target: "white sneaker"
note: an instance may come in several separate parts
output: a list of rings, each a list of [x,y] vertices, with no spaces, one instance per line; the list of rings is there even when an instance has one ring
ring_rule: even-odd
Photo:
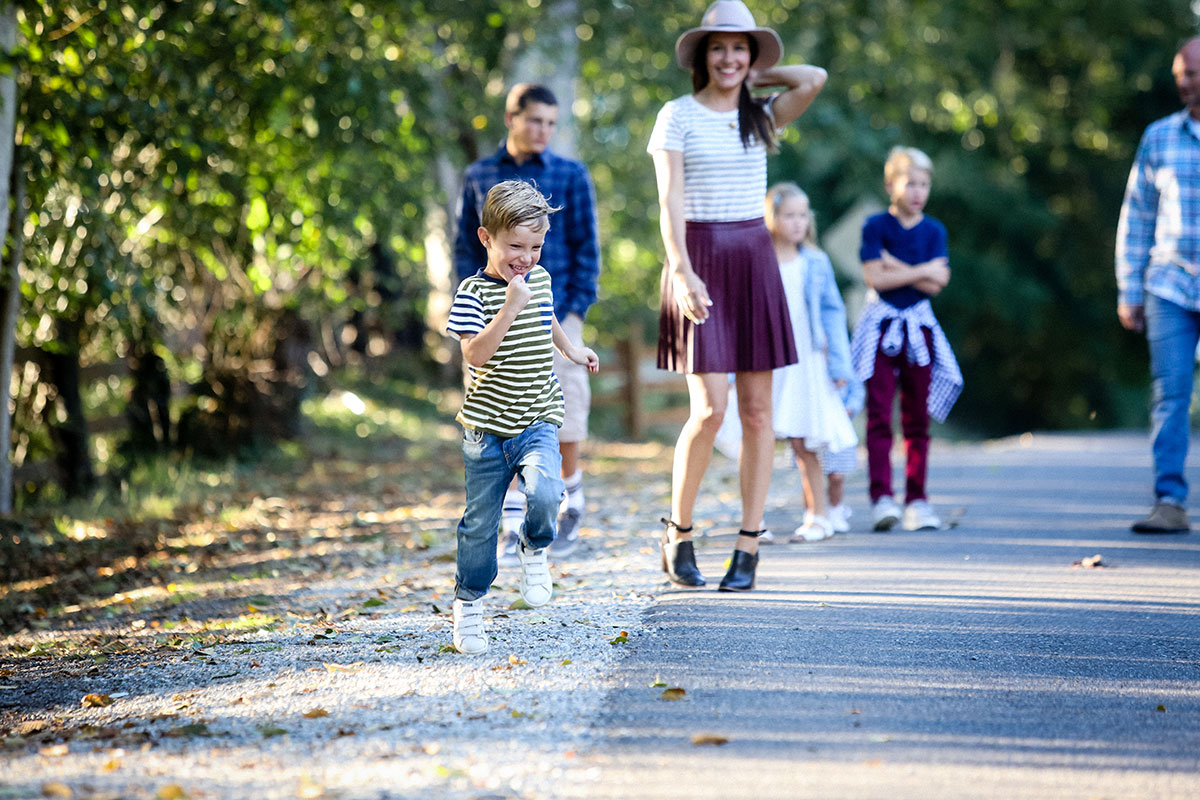
[[[794,542],[816,542],[830,537],[835,534],[832,525],[826,517],[817,515],[806,516],[806,522],[796,529],[789,541]]]
[[[851,510],[843,504],[830,506],[828,510],[828,517],[835,533],[845,533],[850,531],[849,518],[851,515]]]
[[[488,642],[484,628],[483,605],[483,598],[472,601],[466,601],[456,598],[453,603],[453,645],[458,652],[471,655],[483,653],[488,649]]]
[[[768,530],[763,530],[758,537],[758,542],[761,544],[775,544],[776,539],[772,531]]]
[[[528,549],[519,544],[517,552],[521,564],[522,574],[519,585],[520,594],[525,603],[531,607],[539,607],[549,603],[553,594],[553,584],[549,569],[546,549]]]
[[[884,495],[874,502],[873,509],[873,529],[878,532],[887,532],[900,521],[901,510],[891,495]]]
[[[928,502],[924,500],[916,500],[906,505],[903,515],[903,528],[908,531],[927,530],[941,529],[941,520]]]

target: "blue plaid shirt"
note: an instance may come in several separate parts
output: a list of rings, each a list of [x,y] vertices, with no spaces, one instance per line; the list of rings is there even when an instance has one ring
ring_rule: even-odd
[[[1120,216],[1116,241],[1116,274],[1120,304],[1143,305],[1146,292],[1190,310],[1200,311],[1200,136],[1187,111],[1183,110],[1152,123],[1143,136],[1130,175]]]
[[[518,166],[503,143],[494,155],[471,164],[466,171],[459,210],[455,254],[456,271],[460,281],[474,274],[486,265],[486,252],[477,235],[481,211],[488,191],[503,180],[518,179],[533,183],[548,199],[552,206],[561,206],[562,210],[554,214],[542,250],[540,263],[551,275],[555,316],[562,321],[569,312],[585,317],[590,306],[596,301],[600,265],[594,189],[586,167],[580,162],[558,156],[547,150],[540,154],[533,154]]]

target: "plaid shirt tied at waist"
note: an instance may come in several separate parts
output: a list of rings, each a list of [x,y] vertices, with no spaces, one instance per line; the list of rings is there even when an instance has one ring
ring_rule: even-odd
[[[905,350],[909,362],[922,367],[933,363],[927,406],[930,417],[943,423],[962,390],[964,382],[959,366],[948,341],[927,299],[901,310],[877,298],[865,307],[855,331],[851,347],[853,361],[857,377],[865,383],[874,373],[876,351],[881,348],[888,357],[895,357]],[[932,335],[932,354],[926,343],[921,328],[928,328]],[[890,321],[887,330],[881,334],[884,322]]]

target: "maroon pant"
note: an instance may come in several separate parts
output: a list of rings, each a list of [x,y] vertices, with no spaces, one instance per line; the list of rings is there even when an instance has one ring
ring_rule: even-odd
[[[867,443],[870,499],[874,502],[884,495],[892,495],[892,470],[890,456],[893,442],[892,415],[894,400],[898,382],[900,393],[901,428],[906,448],[906,503],[925,498],[930,421],[927,404],[933,362],[923,367],[910,363],[907,356],[907,332],[905,332],[905,345],[896,356],[887,356],[880,346],[876,353],[874,373],[866,382],[866,439]],[[932,357],[932,332],[927,328],[921,329]],[[899,324],[893,320],[884,323],[880,338],[890,324]]]

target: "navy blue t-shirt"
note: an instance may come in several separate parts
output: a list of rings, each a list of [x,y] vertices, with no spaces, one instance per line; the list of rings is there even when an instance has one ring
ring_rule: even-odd
[[[904,228],[897,218],[887,211],[869,217],[863,226],[860,260],[865,262],[880,258],[884,250],[901,261],[911,265],[917,265],[939,257],[948,257],[947,234],[944,224],[927,215],[912,228]],[[907,308],[930,296],[912,286],[904,286],[878,293],[881,298],[898,309]]]

